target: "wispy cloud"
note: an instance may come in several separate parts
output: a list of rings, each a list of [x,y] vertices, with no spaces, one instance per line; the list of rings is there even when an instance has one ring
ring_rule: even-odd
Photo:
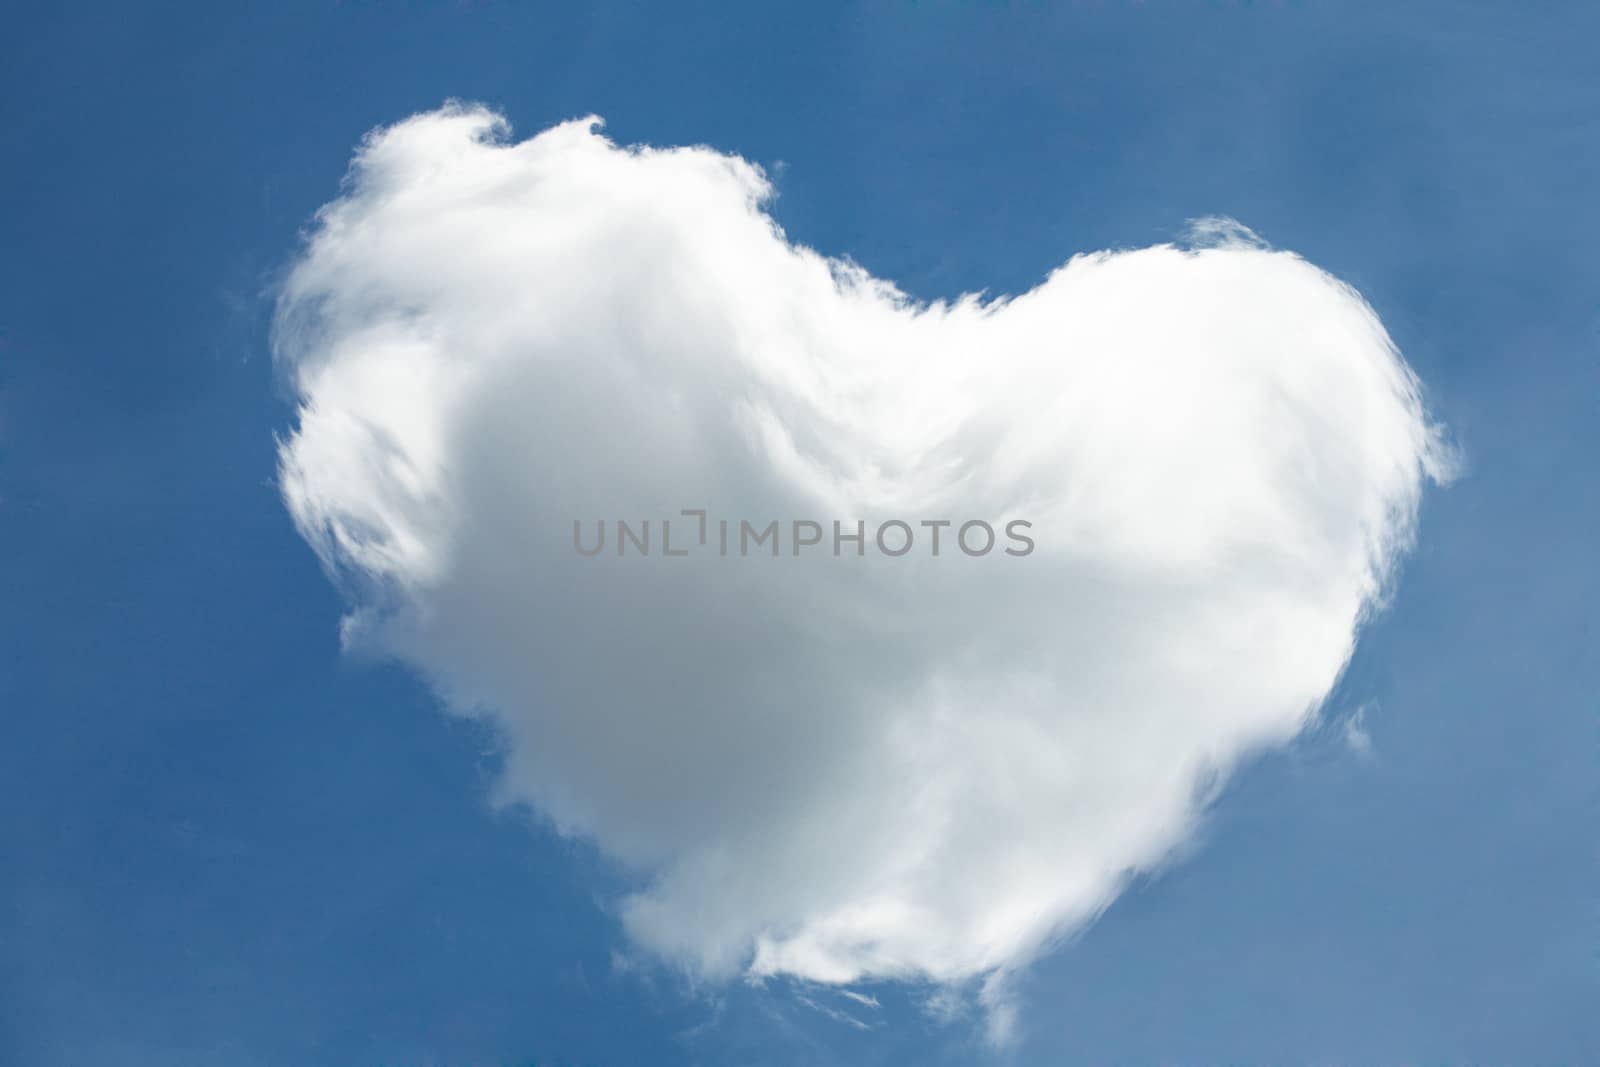
[[[1373,752],[1372,740],[1366,724],[1366,717],[1370,704],[1363,704],[1344,719],[1341,725],[1341,733],[1346,746],[1359,757],[1370,758]]]

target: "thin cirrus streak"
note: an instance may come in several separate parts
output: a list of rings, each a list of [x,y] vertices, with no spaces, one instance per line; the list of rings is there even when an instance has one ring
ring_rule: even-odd
[[[1055,938],[1094,919],[1132,874],[1152,869],[1187,838],[1214,787],[1241,758],[1292,739],[1328,695],[1412,536],[1423,486],[1448,475],[1447,449],[1425,413],[1418,383],[1359,294],[1225,219],[1198,226],[1189,245],[1078,255],[1019,297],[920,303],[855,265],[791,244],[764,209],[772,189],[759,167],[710,149],[617,147],[587,118],[514,143],[497,115],[454,105],[375,132],[360,146],[342,195],[321,211],[281,288],[274,347],[299,401],[298,425],[281,446],[281,491],[300,531],[351,598],[343,636],[416,666],[454,712],[491,719],[505,741],[498,801],[528,805],[565,833],[590,839],[641,879],[620,912],[635,943],[707,977],[786,975],[827,983],[906,977],[952,987],[980,979],[998,1037],[1011,1019],[1000,982]],[[1036,548],[1025,557],[925,554],[586,557],[572,550],[574,520],[639,520],[685,510],[777,520],[1028,519]]]

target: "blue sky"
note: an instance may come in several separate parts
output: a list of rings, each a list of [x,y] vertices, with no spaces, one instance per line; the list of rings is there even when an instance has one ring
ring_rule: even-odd
[[[1584,5],[1148,5],[895,4],[765,12],[697,5],[671,17],[627,6],[297,4],[9,8],[0,61],[0,750],[0,1061],[23,1064],[1193,1062],[1582,1062],[1596,1058],[1596,763],[1600,269],[1600,78],[1590,68],[1600,17]],[[707,144],[763,164],[777,179],[775,215],[795,241],[861,262],[920,298],[1026,291],[1073,252],[1167,241],[1193,216],[1227,214],[1356,286],[1381,316],[1466,458],[1462,478],[1425,498],[1418,549],[1329,702],[1327,724],[1236,776],[1181,862],[1132,886],[1098,922],[1023,974],[1016,1045],[990,1050],[972,1020],[940,1023],[918,1006],[926,991],[885,984],[866,1031],[810,1006],[790,982],[694,989],[664,968],[617,966],[619,873],[591,849],[488,806],[494,743],[482,728],[447,716],[407,670],[339,652],[341,601],[289,520],[275,486],[276,446],[294,411],[267,349],[272,291],[313,211],[332,197],[361,134],[453,98],[488,103],[524,134],[593,112],[619,142]],[[1359,707],[1371,752],[1355,751],[1342,725]]]

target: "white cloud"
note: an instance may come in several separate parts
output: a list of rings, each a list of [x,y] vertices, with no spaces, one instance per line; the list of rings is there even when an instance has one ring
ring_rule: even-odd
[[[1366,716],[1369,706],[1364,703],[1342,721],[1341,731],[1344,742],[1351,752],[1363,758],[1371,757],[1373,753],[1372,739],[1366,724]]]
[[[1076,257],[1026,295],[922,305],[857,267],[790,244],[762,207],[771,190],[758,167],[705,148],[618,148],[581,120],[514,144],[490,112],[450,107],[377,132],[362,145],[342,196],[323,210],[282,290],[275,344],[300,401],[299,426],[281,448],[283,494],[299,528],[352,598],[345,636],[416,665],[457,713],[490,717],[507,740],[501,791],[631,866],[645,881],[621,912],[634,940],[706,977],[785,974],[828,984],[901,977],[1002,990],[1004,975],[1105,908],[1131,874],[1155,868],[1190,832],[1211,790],[1241,758],[1292,739],[1328,694],[1411,531],[1422,486],[1443,464],[1412,376],[1360,295],[1292,254],[1264,248],[1236,223],[1208,222],[1195,250],[1168,246]],[[836,559],[824,551],[783,558],[659,557],[659,519],[695,506],[727,518],[844,520],[1029,519],[1038,549],[1025,558],[928,553]],[[572,520],[656,519],[652,557],[584,559],[572,550]]]
[[[868,994],[863,994],[846,989],[841,989],[838,994],[862,1006],[878,1010],[880,1004],[876,997]]]

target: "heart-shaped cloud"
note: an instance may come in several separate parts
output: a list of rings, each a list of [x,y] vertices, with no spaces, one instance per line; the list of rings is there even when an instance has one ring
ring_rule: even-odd
[[[1185,839],[1211,790],[1243,756],[1293,738],[1328,694],[1412,529],[1423,482],[1441,473],[1441,448],[1410,372],[1360,295],[1292,254],[1265,248],[1240,227],[1214,222],[1196,245],[1077,256],[1025,296],[922,305],[857,267],[790,244],[762,207],[772,191],[758,167],[705,148],[619,148],[586,119],[510,144],[496,115],[450,107],[377,132],[361,146],[342,197],[324,208],[282,291],[275,343],[300,398],[299,427],[281,448],[282,491],[300,530],[354,600],[345,634],[416,664],[457,712],[492,717],[506,740],[502,790],[641,873],[643,889],[622,907],[638,943],[708,974],[788,974],[826,982],[905,976],[947,982],[1004,972],[1106,906],[1130,874],[1152,868]],[[619,518],[652,543],[617,556]],[[777,531],[745,554],[741,533]]]

